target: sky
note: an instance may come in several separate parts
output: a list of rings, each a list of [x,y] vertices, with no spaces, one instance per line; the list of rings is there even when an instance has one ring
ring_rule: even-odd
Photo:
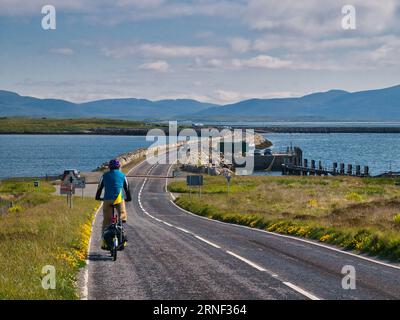
[[[221,104],[227,104],[251,98],[274,98],[302,96],[309,93],[337,89],[356,91],[388,87],[400,84],[400,0],[303,0],[124,0],[0,0],[0,89],[43,98],[60,98],[75,102],[81,102],[99,99],[135,97],[154,100],[185,98]],[[56,30],[42,29],[42,8],[46,4],[56,8]],[[355,7],[355,29],[343,29],[342,22],[344,15],[342,9],[346,4]]]

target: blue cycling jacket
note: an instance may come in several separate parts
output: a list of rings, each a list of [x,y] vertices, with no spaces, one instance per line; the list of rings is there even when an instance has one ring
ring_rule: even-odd
[[[120,193],[122,192],[122,197],[128,201],[130,201],[131,196],[130,194],[129,185],[125,175],[121,171],[116,169],[117,170],[111,170],[103,175],[99,183],[96,195],[96,199],[100,199],[101,193],[104,187],[105,190],[104,195],[104,200],[116,200]],[[121,191],[126,191],[124,196],[124,192]]]

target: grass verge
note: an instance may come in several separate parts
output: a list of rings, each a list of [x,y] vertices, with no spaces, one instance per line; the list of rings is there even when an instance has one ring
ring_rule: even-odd
[[[32,182],[25,182],[3,181],[0,185],[0,197],[12,200],[14,205],[6,214],[0,215],[0,271],[0,299],[77,299],[76,277],[80,268],[84,267],[94,214],[98,207],[98,203],[90,199],[82,199],[77,196],[74,200],[74,207],[71,211],[66,204],[65,198],[50,194],[55,191],[53,186],[41,180],[39,188],[34,188]],[[42,279],[46,274],[42,272],[42,268],[49,265],[54,266],[56,273],[56,289],[45,290],[42,286]]]
[[[336,245],[347,250],[352,250],[387,259],[396,262],[400,261],[400,188],[396,186],[393,180],[383,179],[364,179],[344,177],[233,177],[231,182],[230,195],[226,194],[226,182],[223,177],[215,177],[205,176],[205,184],[202,197],[193,196],[189,198],[187,189],[184,181],[172,182],[169,186],[169,191],[181,194],[176,200],[177,205],[196,214],[217,220],[249,226],[283,234],[307,238],[330,244]]]
[[[138,121],[117,120],[111,119],[58,119],[11,117],[2,117],[0,120],[0,133],[9,133],[7,132],[17,133],[83,133],[101,129],[117,130],[120,129],[147,129],[160,126],[156,124],[149,124]]]

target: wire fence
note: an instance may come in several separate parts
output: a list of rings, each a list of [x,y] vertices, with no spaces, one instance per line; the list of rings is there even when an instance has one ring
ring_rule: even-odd
[[[53,181],[60,179],[62,175],[58,174],[46,174],[45,176],[37,177],[17,177],[13,176],[7,177],[2,177],[0,178],[0,182],[3,181],[23,182],[28,182],[36,180]]]

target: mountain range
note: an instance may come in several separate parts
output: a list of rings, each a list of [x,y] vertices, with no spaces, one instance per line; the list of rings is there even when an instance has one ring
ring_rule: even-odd
[[[22,96],[13,92],[0,90],[0,116],[5,117],[19,116],[28,117],[69,118],[104,118],[150,120],[235,121],[318,121],[400,121],[400,85],[382,89],[355,92],[349,92],[341,90],[335,90],[310,94],[297,98],[251,99],[228,105],[220,105],[185,99],[152,101],[145,99],[110,99],[81,103],[73,103],[65,100],[55,99],[42,99],[26,96]]]

